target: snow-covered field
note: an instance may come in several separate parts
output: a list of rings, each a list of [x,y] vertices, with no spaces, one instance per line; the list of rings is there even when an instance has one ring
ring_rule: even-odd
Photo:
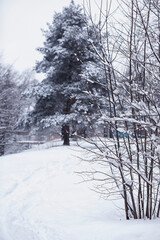
[[[111,201],[107,201],[99,197],[99,195],[89,189],[89,185],[85,183],[78,184],[81,180],[74,172],[82,169],[86,166],[75,156],[80,156],[82,153],[79,148],[75,146],[69,147],[55,147],[48,149],[26,151],[21,153],[0,157],[0,240],[152,240],[160,240],[160,220],[144,221],[137,220],[125,221],[123,213],[116,205],[122,205],[122,202],[117,201],[114,203]]]

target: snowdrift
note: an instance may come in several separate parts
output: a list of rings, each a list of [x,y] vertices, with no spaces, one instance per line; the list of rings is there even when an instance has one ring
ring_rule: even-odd
[[[102,199],[98,194],[90,190],[91,183],[80,183],[81,179],[75,172],[80,170],[84,170],[87,166],[76,157],[84,154],[77,146],[69,147],[54,147],[50,149],[35,150],[31,150],[16,154],[0,157],[0,240],[107,240],[151,240],[160,240],[160,223],[159,219],[151,221],[138,220],[128,221],[124,219],[123,211],[118,206],[123,207],[123,203],[118,200],[114,202]]]

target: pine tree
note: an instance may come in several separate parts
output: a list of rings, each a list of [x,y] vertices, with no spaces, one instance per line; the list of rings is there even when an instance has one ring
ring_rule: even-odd
[[[86,96],[85,92],[87,85],[85,80],[82,76],[83,69],[86,64],[94,61],[93,55],[90,51],[90,44],[87,37],[92,37],[93,32],[89,30],[86,22],[87,20],[84,14],[82,14],[82,10],[79,5],[75,5],[74,1],[71,1],[70,6],[63,9],[62,13],[55,13],[54,15],[52,24],[48,24],[48,30],[44,32],[45,39],[44,46],[37,50],[43,54],[43,60],[36,63],[36,71],[40,73],[45,73],[45,78],[39,85],[32,89],[32,93],[36,98],[35,108],[31,114],[32,122],[40,126],[42,123],[47,126],[56,124],[61,125],[61,131],[64,142],[64,145],[69,145],[69,138],[72,127],[72,133],[77,131],[80,134],[85,135],[88,125],[88,121],[86,115],[92,115],[93,111],[96,107],[96,103],[93,103],[92,97]]]

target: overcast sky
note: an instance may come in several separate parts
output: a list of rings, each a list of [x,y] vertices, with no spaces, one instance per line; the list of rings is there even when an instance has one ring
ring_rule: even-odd
[[[36,49],[37,47],[42,46],[44,40],[42,36],[41,28],[46,29],[46,22],[51,22],[53,17],[54,11],[60,12],[64,6],[68,6],[71,0],[0,0],[0,52],[3,56],[5,62],[13,65],[17,70],[22,71],[28,68],[32,68],[35,64],[36,59],[38,60],[40,56]],[[83,0],[75,0],[75,3],[83,4]],[[94,3],[94,0],[91,0],[91,3]],[[113,0],[113,4],[114,2],[117,0]]]

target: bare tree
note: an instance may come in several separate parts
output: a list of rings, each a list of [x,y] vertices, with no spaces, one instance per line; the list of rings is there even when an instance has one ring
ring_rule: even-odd
[[[33,76],[30,75],[28,71],[26,73],[20,74],[13,70],[14,69],[10,66],[4,65],[1,61],[0,66],[0,119],[0,155],[3,155],[5,152],[6,145],[10,146],[13,142],[13,141],[12,137],[15,131],[15,126],[20,116],[24,111],[28,105],[30,103],[26,103],[26,101],[22,98],[22,94],[28,84],[28,83]]]
[[[160,45],[159,41],[160,33],[160,21],[159,23],[160,6],[158,1],[145,0],[137,1],[129,0],[127,1],[122,1],[119,6],[127,21],[122,24],[119,20],[115,22],[109,7],[104,12],[103,7],[103,0],[99,8],[99,22],[95,25],[91,12],[91,6],[90,1],[86,1],[89,10],[85,10],[89,15],[95,30],[95,34],[99,42],[99,48],[93,45],[94,51],[103,67],[107,92],[107,96],[102,96],[105,100],[106,104],[107,113],[98,108],[101,113],[101,120],[107,124],[111,133],[105,139],[97,134],[97,140],[93,139],[88,139],[88,143],[95,147],[86,149],[91,153],[88,160],[92,165],[93,171],[84,171],[83,176],[87,180],[93,180],[96,184],[95,190],[107,197],[118,195],[124,199],[124,204],[126,219],[135,218],[143,219],[147,218],[151,219],[159,216],[160,208],[160,183],[159,179],[160,171],[160,111],[159,113],[160,93],[159,89],[160,83]],[[107,1],[107,6],[110,6],[111,1]]]

